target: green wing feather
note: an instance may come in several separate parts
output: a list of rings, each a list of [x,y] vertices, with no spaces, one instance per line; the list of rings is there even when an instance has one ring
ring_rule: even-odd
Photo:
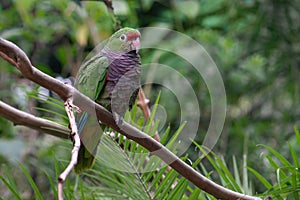
[[[78,156],[78,161],[74,169],[76,173],[81,173],[85,169],[90,168],[93,164],[95,159],[94,155],[96,154],[98,144],[103,130],[106,126],[100,126],[96,119],[90,116],[85,112],[79,117],[78,124],[78,128],[81,140],[81,145]],[[83,94],[87,96],[93,100],[97,99],[105,85],[106,77],[108,69],[108,58],[98,55],[96,55],[91,59],[81,66],[75,81],[75,87]]]
[[[75,81],[75,86],[79,91],[93,100],[96,100],[104,86],[109,64],[107,58],[99,55],[97,55],[88,61],[79,69],[77,77]]]

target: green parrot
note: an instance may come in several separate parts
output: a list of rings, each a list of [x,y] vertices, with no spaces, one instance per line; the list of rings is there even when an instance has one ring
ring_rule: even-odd
[[[128,108],[130,109],[136,99],[140,85],[141,65],[140,57],[138,53],[140,46],[140,33],[138,30],[130,28],[123,28],[113,34],[100,52],[82,65],[79,70],[75,82],[75,86],[79,91],[104,107],[112,113],[117,123],[122,122],[124,114]],[[94,162],[97,149],[102,133],[106,127],[95,119],[96,118],[90,116],[85,111],[77,117],[78,130],[81,140],[81,145],[78,156],[78,161],[74,168],[76,173],[80,173],[85,169],[90,168]]]

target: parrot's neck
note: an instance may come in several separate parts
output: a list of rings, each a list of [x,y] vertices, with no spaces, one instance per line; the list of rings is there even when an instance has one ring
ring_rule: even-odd
[[[126,52],[122,51],[113,51],[108,48],[109,47],[104,47],[104,49],[102,49],[100,53],[101,55],[106,57],[110,60],[127,59],[136,59],[134,58],[138,59],[138,62],[140,62],[140,57],[138,53],[134,50]]]

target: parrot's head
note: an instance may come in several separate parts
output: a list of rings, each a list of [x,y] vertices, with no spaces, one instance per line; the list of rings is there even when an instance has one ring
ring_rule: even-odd
[[[107,48],[110,50],[119,52],[123,53],[127,53],[132,51],[138,52],[140,48],[140,33],[137,29],[129,28],[125,27],[127,28],[123,28],[114,33],[109,39],[106,45],[106,49]]]

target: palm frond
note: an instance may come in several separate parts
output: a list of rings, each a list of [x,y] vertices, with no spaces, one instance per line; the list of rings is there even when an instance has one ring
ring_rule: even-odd
[[[97,160],[93,168],[85,172],[78,178],[74,179],[74,175],[70,177],[66,180],[64,191],[65,199],[125,199],[189,199],[216,199],[212,196],[205,193],[191,184],[184,178],[179,175],[175,170],[171,169],[157,157],[153,156],[142,146],[120,134],[108,129],[107,134],[103,134],[97,154]],[[233,157],[233,174],[228,168],[227,164],[224,159],[208,149],[194,142],[196,146],[205,157],[201,156],[191,164],[193,168],[197,168],[207,177],[234,191],[241,192],[248,194],[253,194],[252,188],[247,169],[266,187],[267,191],[263,195],[270,194],[279,199],[292,195],[295,199],[299,198],[299,159],[293,146],[289,144],[292,162],[287,159],[274,149],[265,145],[259,145],[267,150],[272,154],[265,157],[269,162],[271,167],[277,170],[277,179],[278,184],[274,186],[265,178],[260,175],[257,171],[247,166],[247,155],[244,156],[241,171],[235,157]],[[62,152],[68,152],[71,148],[71,142],[63,141],[59,144],[52,144],[56,146],[52,150],[54,155],[60,155],[59,159],[55,156],[52,162],[54,167],[52,172],[44,170],[44,173],[49,182],[50,187],[54,196],[58,196],[55,181],[62,170],[68,162],[69,154],[62,154]],[[142,115],[135,105],[130,113],[128,112],[125,119],[136,125],[150,135],[153,135],[159,126],[159,120],[155,119],[159,96],[153,108],[152,113],[149,121],[145,123]],[[52,120],[57,120],[61,122],[65,120],[63,104],[58,100],[50,98],[42,101],[49,107],[38,109],[50,115]],[[172,136],[170,126],[160,132],[161,142],[171,150],[176,153],[177,150],[178,138],[184,127],[186,122],[184,122]],[[7,188],[11,191],[11,195],[18,199],[22,199],[22,196],[18,189],[11,172],[5,165],[2,170],[6,171],[7,176],[0,176],[0,179]],[[24,166],[20,165],[21,172],[25,175],[30,187],[34,192],[36,200],[42,198],[40,190],[30,175],[28,170]],[[208,160],[213,170],[209,170],[202,162],[204,158]],[[295,128],[296,138],[300,145],[300,139],[299,132]],[[188,154],[180,159],[188,162]],[[50,109],[52,105],[57,108],[57,112]],[[36,99],[41,100],[37,96]]]
[[[65,112],[64,103],[64,102],[59,99],[40,93],[36,90],[28,94],[28,95],[31,99],[35,99],[38,105],[34,107],[34,109],[40,112],[40,117],[56,122],[64,126],[68,126],[68,118]]]
[[[273,185],[265,178],[252,168],[248,168],[250,172],[252,172],[261,183],[265,186],[267,190],[265,193],[267,195],[271,195],[275,199],[285,199],[289,197],[295,199],[300,199],[300,173],[299,169],[300,163],[294,147],[289,143],[288,143],[290,151],[292,162],[285,158],[282,154],[271,147],[266,145],[259,145],[267,150],[270,154],[265,156],[270,165],[276,172],[276,176],[277,184]],[[300,144],[299,132],[296,126],[294,128],[296,139],[298,144]]]

